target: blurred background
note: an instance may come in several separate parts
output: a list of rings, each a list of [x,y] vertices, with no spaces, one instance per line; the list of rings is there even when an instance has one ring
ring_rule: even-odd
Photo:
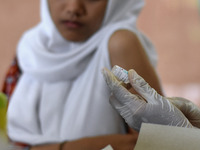
[[[166,96],[181,96],[189,99],[200,106],[200,16],[198,8],[198,0],[146,0],[146,4],[138,20],[138,26],[151,40],[154,44],[157,50],[159,58],[158,67],[158,71]],[[0,6],[0,87],[2,87],[5,74],[15,54],[17,44],[23,32],[35,25],[39,22],[39,0],[34,0],[30,1],[24,0],[0,0],[1,5]]]
[[[158,66],[158,70],[165,92],[167,96],[179,96],[187,98],[193,101],[200,106],[200,16],[198,8],[198,0],[175,0],[171,1],[167,0],[147,0],[146,5],[139,19],[139,26],[143,32],[147,34],[154,44],[157,50],[159,57]]]

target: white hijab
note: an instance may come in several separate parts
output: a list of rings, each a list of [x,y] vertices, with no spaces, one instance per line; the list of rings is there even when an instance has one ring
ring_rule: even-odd
[[[37,112],[41,104],[38,103],[45,103],[40,98],[45,96],[44,92],[51,94],[52,91],[56,91],[53,96],[56,98],[64,97],[60,91],[64,88],[70,90],[68,86],[71,82],[76,80],[87,67],[95,52],[98,48],[100,43],[104,40],[105,35],[119,29],[127,29],[136,33],[140,39],[153,65],[156,65],[156,54],[152,45],[146,37],[137,30],[136,25],[136,21],[139,13],[144,4],[143,0],[108,0],[108,3],[104,20],[100,29],[85,42],[79,43],[70,42],[63,38],[56,28],[51,18],[48,6],[48,0],[41,0],[41,22],[35,27],[24,34],[19,43],[17,51],[17,55],[20,67],[23,73],[21,77],[18,85],[12,97],[8,111],[8,133],[10,138],[16,141],[26,142],[32,144],[39,144],[45,142],[53,142],[65,140],[65,137],[59,137],[53,136],[57,133],[51,133],[47,136],[34,135],[38,131],[41,127],[48,128],[43,126],[41,119],[45,118],[38,118],[38,113],[42,116],[53,108],[48,107],[49,103],[47,102],[46,108],[47,112]],[[83,131],[79,131],[84,133],[76,136],[68,136],[68,140],[86,136]],[[52,124],[51,121],[52,128],[58,128],[59,133],[65,132],[66,129]],[[57,120],[63,122],[63,115]],[[45,89],[43,83],[49,83]],[[62,102],[60,102],[60,106],[63,106]],[[99,76],[97,72],[95,76]],[[52,87],[51,83],[55,83]],[[31,85],[26,85],[30,82]],[[108,108],[108,110],[112,108]]]
[[[20,66],[22,70],[40,79],[45,80],[69,80],[77,77],[84,69],[89,59],[84,59],[87,57],[95,50],[98,45],[99,41],[101,41],[106,32],[113,26],[124,27],[133,28],[136,24],[136,20],[141,8],[144,4],[143,0],[124,0],[127,2],[123,2],[120,0],[108,0],[108,7],[102,28],[87,41],[83,43],[75,43],[67,41],[63,38],[57,30],[51,18],[48,7],[47,0],[41,0],[41,16],[42,20],[40,24],[35,28],[27,32],[24,36],[20,42],[18,49],[18,55]],[[71,70],[71,73],[66,75],[66,70]],[[149,51],[151,51],[151,47],[148,47]]]

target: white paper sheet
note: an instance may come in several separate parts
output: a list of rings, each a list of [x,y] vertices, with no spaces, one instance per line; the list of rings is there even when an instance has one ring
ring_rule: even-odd
[[[134,150],[200,150],[200,129],[193,129],[177,127],[168,126],[151,124],[142,124],[142,125],[138,139],[136,146]]]

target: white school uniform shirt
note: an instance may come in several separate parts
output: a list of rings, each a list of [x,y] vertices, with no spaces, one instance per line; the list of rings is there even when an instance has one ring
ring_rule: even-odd
[[[119,0],[109,0],[104,20],[101,29],[84,43],[73,43],[64,39],[57,30],[53,23],[49,13],[47,0],[41,0],[41,15],[42,21],[35,27],[24,34],[19,43],[17,54],[20,67],[22,70],[22,75],[14,92],[11,98],[8,110],[8,135],[11,140],[26,143],[33,145],[56,142],[61,142],[67,140],[75,140],[80,138],[103,135],[120,133],[122,134],[126,132],[124,121],[109,103],[109,99],[110,93],[101,73],[103,67],[111,68],[108,50],[108,42],[111,35],[116,31],[122,29],[126,29],[135,33],[140,40],[153,66],[155,66],[157,58],[154,48],[151,43],[136,27],[136,19],[140,10],[145,3],[141,0],[126,0],[126,2]]]

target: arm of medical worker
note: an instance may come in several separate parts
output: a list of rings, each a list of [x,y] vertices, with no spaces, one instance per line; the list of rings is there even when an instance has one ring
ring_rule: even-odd
[[[109,135],[93,137],[84,138],[72,141],[66,142],[64,144],[61,149],[60,144],[50,144],[35,146],[34,146],[29,150],[100,150],[107,146],[107,145],[111,145],[114,150],[128,150],[133,149],[135,145],[137,140],[138,134],[132,135],[134,134],[126,134],[124,135],[117,134],[113,135]]]
[[[121,85],[121,82],[117,80],[112,72],[105,68],[103,70],[103,74],[107,84],[113,94],[110,98],[110,102],[111,104],[119,113],[126,121],[130,127],[138,131],[139,131],[142,123],[150,123],[161,124],[165,125],[176,126],[192,128],[193,126],[179,109],[171,103],[169,99],[160,95],[152,88],[151,88],[149,84],[133,70],[129,70],[128,73],[130,84],[139,95],[133,94],[129,92],[126,88]]]

